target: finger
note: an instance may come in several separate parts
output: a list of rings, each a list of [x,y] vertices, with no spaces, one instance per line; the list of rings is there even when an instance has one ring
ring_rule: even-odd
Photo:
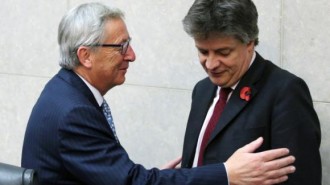
[[[283,176],[273,179],[266,180],[263,184],[266,185],[278,184],[287,180],[288,180],[288,176]]]
[[[268,172],[264,175],[266,175],[268,180],[266,180],[264,184],[276,184],[287,180],[288,178],[288,174],[294,173],[296,169],[294,166],[289,166],[276,170]]]
[[[287,166],[293,163],[294,163],[295,159],[293,156],[288,156],[283,158],[282,158],[271,161],[266,162],[265,165],[266,170],[274,170],[282,168]]]
[[[266,173],[269,173],[267,174],[269,177],[270,178],[277,178],[282,176],[286,176],[286,175],[294,173],[296,170],[297,169],[293,166],[287,166],[280,169],[276,170],[274,170]]]
[[[168,163],[171,168],[175,168],[181,161],[182,157],[180,156],[181,157],[177,157],[177,158],[173,160]]]
[[[282,148],[278,149],[274,149],[261,152],[257,153],[261,156],[264,161],[269,161],[279,158],[286,156],[289,154],[289,150],[286,148]]]
[[[179,157],[175,158],[177,159],[172,160],[172,164],[175,166],[176,166],[181,162],[182,158],[181,156]]]
[[[260,147],[263,141],[263,139],[264,138],[261,137],[257,138],[257,139],[242,147],[240,150],[241,151],[245,153],[251,153],[255,151],[256,149]]]
[[[161,167],[161,169],[172,169],[176,167],[181,161],[182,157],[179,157],[175,159],[170,161],[166,164]]]

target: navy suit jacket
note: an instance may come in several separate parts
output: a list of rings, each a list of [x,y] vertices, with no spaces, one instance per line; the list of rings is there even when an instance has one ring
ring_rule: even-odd
[[[185,184],[198,185],[214,184],[227,185],[227,178],[223,163],[208,166],[204,168],[169,170],[159,170],[155,168],[148,170],[141,165],[133,163],[124,149],[116,140],[101,109],[97,103],[92,93],[83,81],[73,72],[69,70],[61,69],[59,73],[48,82],[41,94],[32,111],[27,127],[24,140],[22,155],[22,167],[35,169],[38,173],[39,181],[45,185],[146,185],[181,185]]]
[[[239,148],[261,136],[264,138],[264,143],[257,151],[284,147],[289,148],[291,154],[296,157],[295,165],[297,171],[293,174],[289,175],[289,180],[283,183],[289,185],[321,185],[321,163],[319,149],[321,137],[319,120],[313,107],[313,104],[308,87],[303,80],[265,60],[258,53],[254,62],[242,78],[233,92],[211,136],[204,153],[203,164],[213,164],[221,161],[225,161]],[[190,168],[193,162],[198,138],[205,118],[217,90],[217,86],[212,83],[208,77],[197,83],[193,91],[191,109],[186,129],[184,141],[182,167]],[[239,97],[243,87],[251,88],[251,94],[249,102]]]

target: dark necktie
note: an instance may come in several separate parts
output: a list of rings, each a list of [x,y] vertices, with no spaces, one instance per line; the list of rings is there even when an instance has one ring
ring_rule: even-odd
[[[119,142],[119,141],[117,137],[115,128],[113,120],[111,113],[110,108],[106,101],[105,100],[104,98],[102,105],[101,104],[102,110],[110,126],[111,130],[112,130],[117,142],[118,144]]]
[[[223,111],[227,101],[228,96],[232,89],[230,88],[221,88],[220,91],[220,96],[214,108],[213,113],[207,126],[203,137],[199,153],[198,161],[197,166],[201,166],[203,164],[203,160],[204,152],[210,137],[212,132],[215,128],[218,121]]]

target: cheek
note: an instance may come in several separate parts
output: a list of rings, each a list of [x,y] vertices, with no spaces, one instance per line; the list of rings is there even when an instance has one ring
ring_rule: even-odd
[[[206,68],[205,64],[206,66],[206,61],[200,61],[200,65],[201,64],[203,68]]]
[[[199,53],[198,52],[198,56],[200,63],[205,63],[205,62],[207,58],[207,57]]]
[[[244,72],[245,64],[243,61],[245,59],[239,58],[238,58],[234,61],[233,61],[232,65],[230,67],[230,73],[234,81],[239,80]]]
[[[105,59],[107,67],[108,67],[112,69],[118,68],[121,64],[122,62],[122,58],[119,56],[115,54],[111,54],[113,55],[110,55]]]
[[[232,55],[231,57],[226,59],[225,61],[224,59],[224,64],[233,72],[237,70],[237,69],[241,64],[240,60],[241,62],[241,60],[239,56],[237,55]]]
[[[118,58],[117,60],[118,56],[115,52],[111,52],[107,54],[105,58],[107,61],[113,61],[118,60]]]

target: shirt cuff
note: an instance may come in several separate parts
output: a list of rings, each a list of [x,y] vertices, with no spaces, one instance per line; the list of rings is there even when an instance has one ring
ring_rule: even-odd
[[[227,184],[230,185],[229,182],[230,182],[227,170],[226,163],[223,163],[226,173],[227,177]]]

